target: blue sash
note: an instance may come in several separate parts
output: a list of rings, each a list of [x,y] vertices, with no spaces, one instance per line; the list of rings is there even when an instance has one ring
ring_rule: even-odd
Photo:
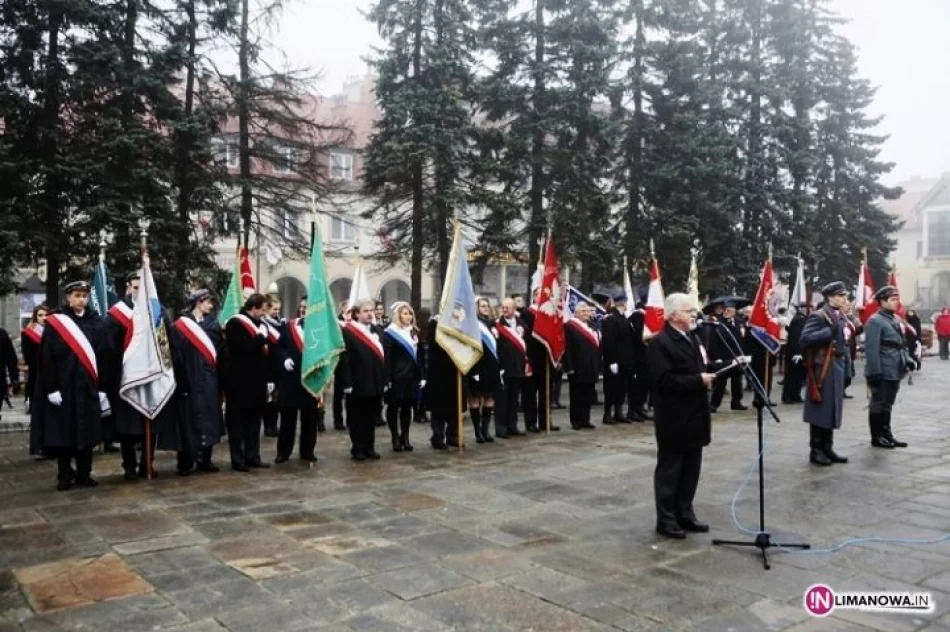
[[[386,328],[385,333],[389,335],[393,340],[401,345],[415,362],[417,362],[417,349],[410,335],[402,329],[391,324]]]
[[[497,341],[489,328],[479,320],[479,325],[483,347],[487,348],[496,359],[498,358],[497,345]]]

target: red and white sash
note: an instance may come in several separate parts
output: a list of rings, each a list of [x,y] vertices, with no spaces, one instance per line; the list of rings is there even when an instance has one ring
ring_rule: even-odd
[[[133,321],[132,323],[133,312],[131,308],[121,301],[114,305],[108,310],[108,314],[117,322],[125,328],[125,336],[123,342],[123,348],[127,349],[131,341],[133,330]]]
[[[517,330],[513,330],[503,319],[498,321],[497,326],[497,330],[500,335],[520,350],[525,360],[525,374],[529,376],[532,375],[532,368],[527,353],[526,343]]]
[[[382,344],[377,335],[366,332],[363,326],[353,321],[346,322],[346,328],[373,351],[381,361],[384,361],[384,350]]]
[[[302,354],[304,349],[304,332],[301,324],[302,318],[296,318],[291,324],[290,330],[292,339],[297,350]]]
[[[231,318],[235,319],[242,324],[252,338],[256,338],[261,333],[258,326],[254,324],[253,320],[249,317],[243,314],[237,314]],[[265,356],[268,352],[268,347],[266,345],[263,349]]]
[[[94,384],[98,385],[98,370],[96,357],[91,344],[87,337],[73,320],[66,315],[56,314],[49,316],[46,321],[63,340],[76,356],[79,362],[88,373]]]
[[[181,317],[175,322],[174,326],[196,349],[208,364],[211,368],[216,368],[217,356],[216,350],[211,340],[205,331],[201,328],[199,324],[187,317]]]
[[[266,321],[262,321],[267,331],[267,338],[269,343],[275,345],[279,343],[280,337],[280,331],[271,325]]]
[[[35,326],[31,324],[26,327],[22,330],[21,335],[26,337],[36,344],[41,342],[43,327],[42,325],[36,324]]]
[[[694,340],[698,347],[700,352],[703,363],[707,368],[710,363],[708,355],[705,347],[698,339],[694,338]]]
[[[581,334],[590,344],[599,349],[600,345],[600,335],[583,322],[576,318],[573,318],[566,323],[573,328],[577,332]]]

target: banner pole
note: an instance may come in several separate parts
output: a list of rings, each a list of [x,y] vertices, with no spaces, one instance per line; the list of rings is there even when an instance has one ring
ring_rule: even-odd
[[[151,437],[151,420],[143,416],[144,433],[144,441],[143,446],[145,451],[144,460],[146,467],[146,477],[148,481],[152,481],[152,460]]]
[[[456,369],[457,379],[457,414],[458,440],[459,450],[464,450],[464,433],[462,401],[462,373]]]
[[[551,368],[551,362],[545,362],[546,367],[545,374],[545,398],[546,420],[546,433],[550,435],[551,429],[551,375],[550,376]]]

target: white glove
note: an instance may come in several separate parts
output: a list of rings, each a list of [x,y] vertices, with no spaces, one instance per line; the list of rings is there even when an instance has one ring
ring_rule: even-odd
[[[287,372],[291,372],[293,371],[295,367],[295,363],[294,362],[291,358],[287,358],[284,363],[284,367]]]
[[[797,364],[803,361],[803,356],[801,355],[794,355],[793,357],[792,355],[792,360],[793,364]]]
[[[425,388],[427,381],[425,380],[421,380],[419,384],[419,388]]]
[[[101,412],[103,415],[111,411],[111,405],[106,394],[100,391],[98,394]]]
[[[386,384],[383,389],[384,393],[389,391],[391,386],[390,384]]]
[[[570,376],[574,374],[574,371],[567,371],[566,374],[568,376]]]
[[[48,400],[52,405],[57,406],[62,406],[63,400],[60,390],[55,392],[51,393],[47,396]]]
[[[350,388],[345,388],[343,392],[345,393],[343,394],[351,394],[353,389],[351,388],[353,387],[348,387]]]
[[[752,363],[751,362],[751,356],[739,356],[736,363],[739,365]]]
[[[473,376],[473,380],[477,382],[481,381],[480,380],[480,376],[476,374],[476,375]]]
[[[269,395],[273,394],[273,393],[275,389],[275,384],[273,383],[267,383],[267,394]]]
[[[619,371],[619,367],[617,363],[613,363],[609,365],[609,369],[610,371],[613,375],[617,375]]]
[[[500,376],[502,376],[503,377],[505,373],[505,370],[500,370]]]

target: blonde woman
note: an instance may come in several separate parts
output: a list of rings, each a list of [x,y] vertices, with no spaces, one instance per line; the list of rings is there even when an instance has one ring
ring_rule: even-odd
[[[468,374],[469,409],[475,431],[477,443],[494,442],[490,432],[490,424],[493,413],[495,396],[501,387],[500,367],[498,359],[497,342],[497,330],[495,326],[491,304],[487,298],[479,298],[477,304],[479,325],[483,347],[483,355]]]
[[[386,367],[386,380],[389,386],[384,398],[386,405],[386,420],[392,435],[393,452],[413,451],[413,447],[409,441],[409,431],[412,420],[412,412],[417,399],[418,390],[426,385],[418,352],[418,337],[415,325],[415,313],[408,303],[400,301],[391,306],[392,320],[384,332],[383,339]]]

